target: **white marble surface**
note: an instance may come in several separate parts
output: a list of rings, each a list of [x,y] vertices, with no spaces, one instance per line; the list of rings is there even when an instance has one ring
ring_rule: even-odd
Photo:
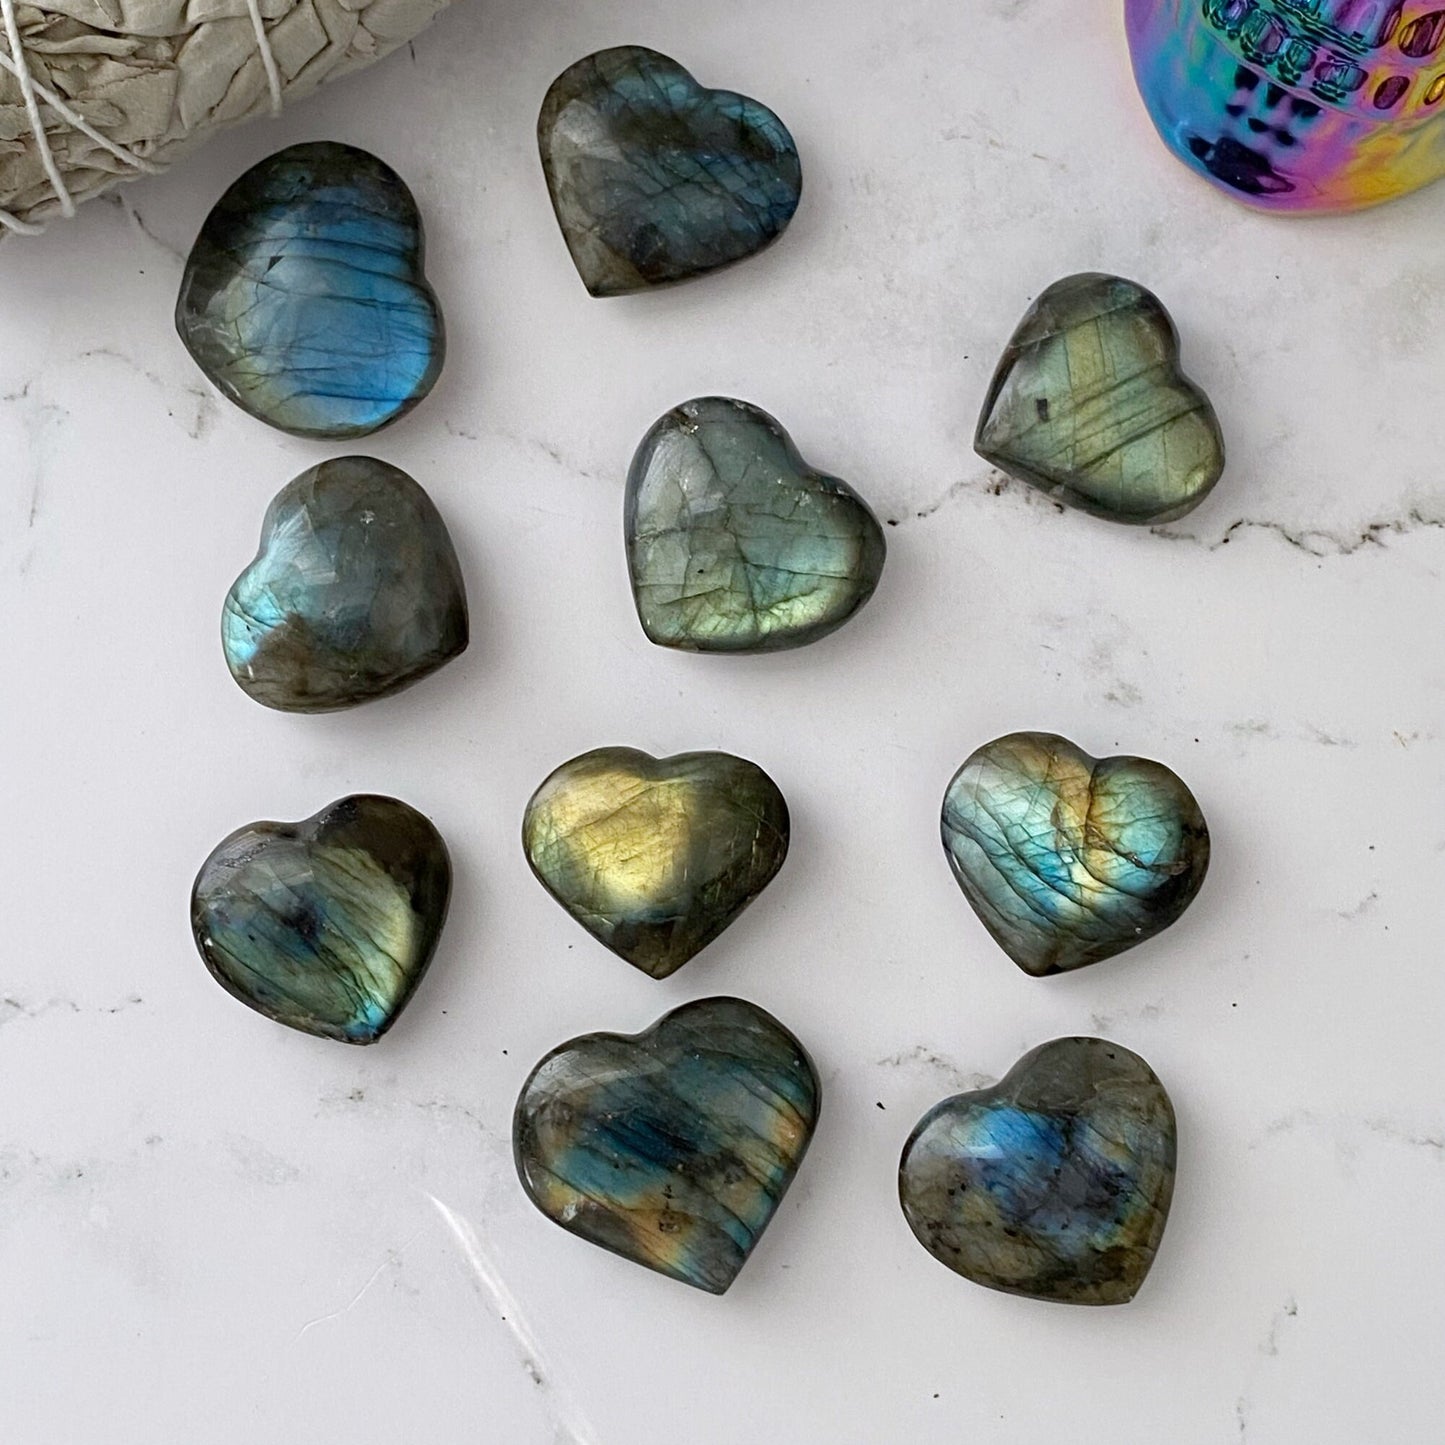
[[[7,1445],[396,1445],[708,1445],[992,1441],[1023,1445],[1421,1445],[1441,1438],[1445,1179],[1445,811],[1445,493],[1439,447],[1445,334],[1445,188],[1362,218],[1299,224],[1247,215],[1184,174],[1157,145],[1132,90],[1114,0],[913,0],[894,6],[766,0],[468,0],[394,60],[285,117],[224,138],[171,177],[135,186],[38,242],[0,247],[0,675],[6,680],[0,774],[0,1374]],[[230,683],[217,646],[218,608],[274,490],[329,449],[279,436],[212,396],[171,331],[180,255],[225,183],[281,143],[325,136],[372,147],[401,169],[422,202],[453,349],[433,398],[373,449],[420,478],[447,514],[470,578],[476,641],[465,658],[402,698],[326,719],[267,714]],[[509,1160],[509,1110],[531,1061],[577,1031],[639,1028],[680,1000],[735,991],[775,1011],[810,1045],[826,1083],[824,1122],[798,1183],[733,1292],[714,1300],[591,1249],[546,1222],[523,1200]],[[897,1151],[923,1109],[1052,1035],[1098,1031],[1146,1054],[1175,1096],[1183,1135],[1178,1198],[1157,1267],[1134,1306],[1088,1312],[1005,1298],[952,1277],[913,1242],[895,1203]],[[782,417],[811,458],[852,480],[896,526],[878,598],[835,639],[774,659],[691,659],[647,646],[632,615],[620,544],[621,479],[636,439],[669,404],[708,390],[747,396]],[[663,295],[598,304],[578,286],[550,214],[531,141],[536,107],[551,76],[587,50],[635,39],[776,105],[801,142],[808,194],[786,241],[733,273]],[[1126,958],[1051,982],[1026,979],[990,944],[951,881],[935,832],[942,787],[974,745],[1023,725],[1163,758],[1190,781],[1212,823],[1216,860],[1203,896],[1174,930]],[[394,1034],[354,1051],[274,1027],[222,995],[193,953],[185,898],[199,859],[236,824],[304,814],[353,789],[396,792],[437,820],[457,862],[457,902],[433,971]],[[1091,267],[1131,274],[1164,296],[1226,424],[1232,466],[1207,505],[1159,534],[1115,529],[996,483],[969,443],[993,360],[1029,299],[1057,276]],[[794,853],[776,885],[719,943],[668,983],[653,983],[602,952],[531,882],[517,840],[523,801],[556,762],[602,743],[731,749],[764,763],[794,807]]]

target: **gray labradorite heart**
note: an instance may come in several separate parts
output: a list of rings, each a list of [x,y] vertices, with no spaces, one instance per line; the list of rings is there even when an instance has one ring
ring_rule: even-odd
[[[333,142],[294,145],[260,162],[230,187],[209,215],[187,260],[176,312],[177,330],[194,360],[225,396],[258,419],[298,436],[350,440],[367,435],[404,415],[430,392],[442,369],[445,347],[442,314],[425,274],[423,228],[412,194],[393,170],[365,151]]]
[[[628,46],[601,51],[574,64],[550,87],[537,125],[541,157],[555,212],[577,269],[593,296],[615,296],[700,276],[760,251],[780,235],[798,207],[802,173],[794,141],[780,120],[760,103],[730,92],[704,89],[674,60],[644,47]]]
[[[749,403],[714,397],[687,402],[662,417],[647,434],[632,463],[626,490],[625,537],[635,603],[646,636],[658,645],[692,651],[746,653],[778,650],[807,644],[838,629],[866,603],[878,586],[886,550],[882,529],[864,501],[845,482],[814,470],[803,460],[779,422]]]
[[[1132,1300],[1155,1260],[1174,1191],[1177,1125],[1168,1095],[1146,1062],[1127,1049],[1101,1039],[1076,1037],[1046,1043],[1023,1057],[998,1085],[940,1102],[915,1128],[903,1151],[899,1179],[900,1199],[908,1223],[921,1244],[942,1263],[976,1283],[1012,1294],[1065,1303],[1106,1306]]]
[[[1039,297],[1020,324],[999,364],[979,423],[975,444],[980,455],[1007,474],[1031,483],[1058,501],[1106,519],[1134,524],[1158,524],[1181,517],[1198,505],[1216,484],[1225,466],[1224,442],[1209,398],[1180,371],[1178,334],[1157,297],[1131,281],[1107,275],[1083,274],[1056,283]]]
[[[233,832],[209,855],[194,884],[191,911],[193,933],[206,967],[226,991],[266,1017],[309,1034],[353,1044],[371,1044],[387,1031],[413,994],[431,960],[445,919],[452,880],[444,841],[425,817],[395,799],[361,794],[345,798],[300,823],[258,822]]]
[[[562,765],[541,785],[527,806],[523,828],[525,854],[539,880],[574,918],[611,950],[654,978],[668,977],[722,933],[776,875],[787,856],[790,817],[783,796],[770,777],[752,762],[723,753],[692,753],[660,760],[629,748],[598,749]]]
[[[352,456],[325,462],[295,478],[273,499],[264,518],[259,554],[231,588],[223,608],[222,639],[227,665],[238,684],[257,702],[287,712],[316,713],[341,709],[403,690],[461,653],[468,645],[468,615],[463,579],[446,526],[426,492],[403,471],[370,457]]]
[[[524,1189],[542,1213],[572,1233],[644,1266],[708,1292],[721,1295],[731,1285],[769,1222],[802,1162],[818,1119],[820,1088],[815,1069],[798,1040],[768,1013],[739,999],[715,998],[684,1005],[638,1036],[592,1033],[556,1048],[537,1065],[523,1087],[514,1115],[514,1154]]]
[[[964,763],[947,788],[942,811],[943,842],[956,879],[987,930],[1022,970],[1037,977],[1071,970],[1114,956],[1156,935],[1177,920],[1197,895],[1207,872],[1210,853],[1208,829],[1196,800],[1181,779],[1162,764],[1133,756],[1094,759],[1061,736],[1026,731],[1003,737],[980,748]]]

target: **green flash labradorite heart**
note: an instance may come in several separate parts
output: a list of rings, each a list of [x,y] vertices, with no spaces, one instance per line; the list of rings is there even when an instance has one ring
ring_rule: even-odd
[[[819,1114],[820,1088],[815,1069],[799,1041],[768,1013],[739,999],[713,998],[684,1005],[638,1036],[593,1033],[556,1048],[537,1065],[524,1086],[514,1114],[514,1154],[522,1185],[541,1212],[572,1233],[644,1266],[708,1292],[721,1295],[736,1278],[795,1176],[810,1142]]]
[[[996,372],[975,436],[976,451],[996,467],[1043,490],[1053,499],[1105,519],[1134,524],[1158,524],[1182,517],[1199,504],[1219,480],[1226,459],[1221,431],[1209,399],[1180,370],[1178,334],[1158,298],[1131,281],[1107,275],[1083,274],[1055,283],[1037,299],[1014,334]]]
[[[244,692],[268,707],[300,714],[332,711],[399,692],[463,652],[468,644],[468,617],[464,583],[446,526],[426,492],[403,471],[369,457],[355,456],[325,462],[295,478],[271,502],[263,522],[260,552],[229,591],[223,611],[222,637],[227,666]]]
[[[734,263],[769,246],[788,225],[799,203],[802,179],[798,154],[790,134],[777,116],[760,103],[731,92],[705,89],[674,60],[644,47],[624,46],[599,52],[572,65],[550,88],[537,124],[541,157],[555,212],[576,267],[593,296],[617,296],[692,278]]]
[[[986,1287],[1043,1300],[1088,1305],[1119,1304],[1133,1298],[1155,1260],[1174,1191],[1177,1124],[1168,1094],[1143,1058],[1101,1038],[1058,1039],[1030,1051],[996,1086],[949,1098],[932,1109],[915,1128],[904,1149],[899,1174],[900,1199],[908,1223],[921,1244],[950,1269]]]
[[[751,762],[722,753],[692,753],[660,760],[629,748],[599,748],[561,766],[541,785],[527,806],[523,828],[525,854],[539,880],[574,918],[611,950],[653,978],[668,977],[722,933],[776,875],[788,853],[789,815],[783,795],[765,772]]]
[[[778,650],[807,644],[839,628],[864,605],[876,589],[886,556],[882,529],[867,505],[846,483],[808,467],[779,423],[758,408],[740,401],[714,397],[687,402],[659,420],[644,439],[628,475],[625,512],[626,546],[635,602],[646,636],[659,645],[691,651],[746,653]]]
[[[980,748],[966,761],[948,786],[942,810],[942,839],[956,880],[989,932],[1021,969],[1037,977],[1075,969],[1116,955],[1161,932],[1179,918],[1197,894],[1205,878],[1210,854],[1208,829],[1197,802],[1182,780],[1162,764],[1135,757],[1093,758],[1065,739],[1051,734],[1026,732],[1003,737]]]
[[[387,1031],[411,997],[431,961],[446,916],[451,882],[449,857],[441,836],[425,817],[398,800],[370,795],[347,796],[301,823],[258,822],[239,829],[220,844],[203,865],[193,887],[191,913],[194,936],[207,969],[227,992],[272,1020],[313,1035],[354,1044],[371,1044]]]

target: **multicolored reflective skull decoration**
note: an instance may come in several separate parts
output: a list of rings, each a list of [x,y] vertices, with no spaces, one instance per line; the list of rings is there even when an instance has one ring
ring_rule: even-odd
[[[1166,142],[1187,164],[1247,204],[1282,212],[1348,211],[1378,204],[1445,176],[1445,0],[1126,0],[1127,25],[1137,81],[1152,118]]]

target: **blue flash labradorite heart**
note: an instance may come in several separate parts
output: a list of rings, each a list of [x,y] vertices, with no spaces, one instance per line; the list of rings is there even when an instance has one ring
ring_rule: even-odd
[[[370,434],[405,414],[431,391],[445,357],[442,313],[424,274],[424,232],[414,200],[402,180],[378,158],[353,147],[325,142],[292,146],[264,160],[235,182],[210,213],[187,261],[175,318],[181,339],[205,374],[228,398],[254,416],[296,436],[350,440]]]
[[[227,992],[272,1020],[316,1036],[356,1044],[371,1044],[391,1027],[430,964],[446,915],[452,875],[445,843],[429,821],[401,801],[361,794],[342,799],[301,823],[260,822],[243,827],[224,840],[204,863],[193,888],[191,912],[193,933],[208,970]]]
[[[1158,524],[1181,517],[1196,507],[1216,484],[1224,468],[1224,442],[1209,398],[1180,370],[1178,336],[1170,316],[1154,295],[1131,281],[1107,275],[1083,274],[1055,283],[1037,299],[1015,333],[996,372],[977,430],[976,450],[996,467],[1043,490],[1053,499],[1106,519],[1135,524]]]
[[[802,172],[793,139],[778,117],[760,103],[730,92],[705,89],[674,60],[644,47],[628,46],[601,51],[571,66],[550,88],[537,125],[541,157],[555,212],[577,269],[593,296],[615,296],[699,276],[759,252],[782,233],[798,207]]]
[[[527,806],[523,828],[525,854],[540,881],[577,921],[615,953],[656,979],[669,976],[723,932],[777,874],[789,848],[789,816],[784,798],[770,777],[752,762],[723,753],[694,753],[658,760],[630,748],[599,748],[561,766],[541,785]]]
[[[1132,756],[1094,759],[1067,740],[1051,734],[1024,732],[1003,737],[979,749],[965,762],[948,787],[942,813],[943,840],[954,875],[977,914],[1000,946],[1028,974],[1042,976],[1074,969],[1114,956],[1161,932],[1180,917],[1202,886],[1210,856],[1208,829],[1197,802],[1180,778],[1161,764]]]
[[[1134,1297],[1151,1267],[1161,1241],[1173,1193],[1176,1162],[1176,1126],[1171,1100],[1146,1062],[1125,1048],[1100,1039],[1075,1037],[1044,1044],[1023,1057],[998,1085],[945,1100],[928,1113],[914,1130],[903,1151],[899,1180],[902,1209],[917,1239],[941,1262],[972,1281],[1004,1292],[1057,1302],[1091,1305],[1123,1304]]]
[[[685,403],[658,420],[640,446],[628,476],[625,510],[625,535],[633,592],[640,620],[648,638],[661,646],[704,652],[764,652],[804,645],[837,630],[872,597],[882,572],[886,548],[881,527],[864,501],[847,483],[809,467],[779,423],[754,405],[714,396]]]
[[[229,591],[222,615],[224,656],[235,680],[254,700],[283,711],[319,714],[401,691],[464,651],[469,640],[465,586],[446,526],[426,492],[404,472],[372,458],[356,456],[327,461],[295,478],[272,501],[264,519],[259,554]]]
[[[514,1114],[514,1155],[524,1189],[543,1214],[574,1234],[665,1275],[718,1295],[732,1285],[802,1163],[818,1119],[820,1088],[815,1069],[798,1040],[768,1013],[740,999],[714,998],[681,1006],[640,1035],[590,1034],[556,1048],[536,1066],[523,1088]]]

